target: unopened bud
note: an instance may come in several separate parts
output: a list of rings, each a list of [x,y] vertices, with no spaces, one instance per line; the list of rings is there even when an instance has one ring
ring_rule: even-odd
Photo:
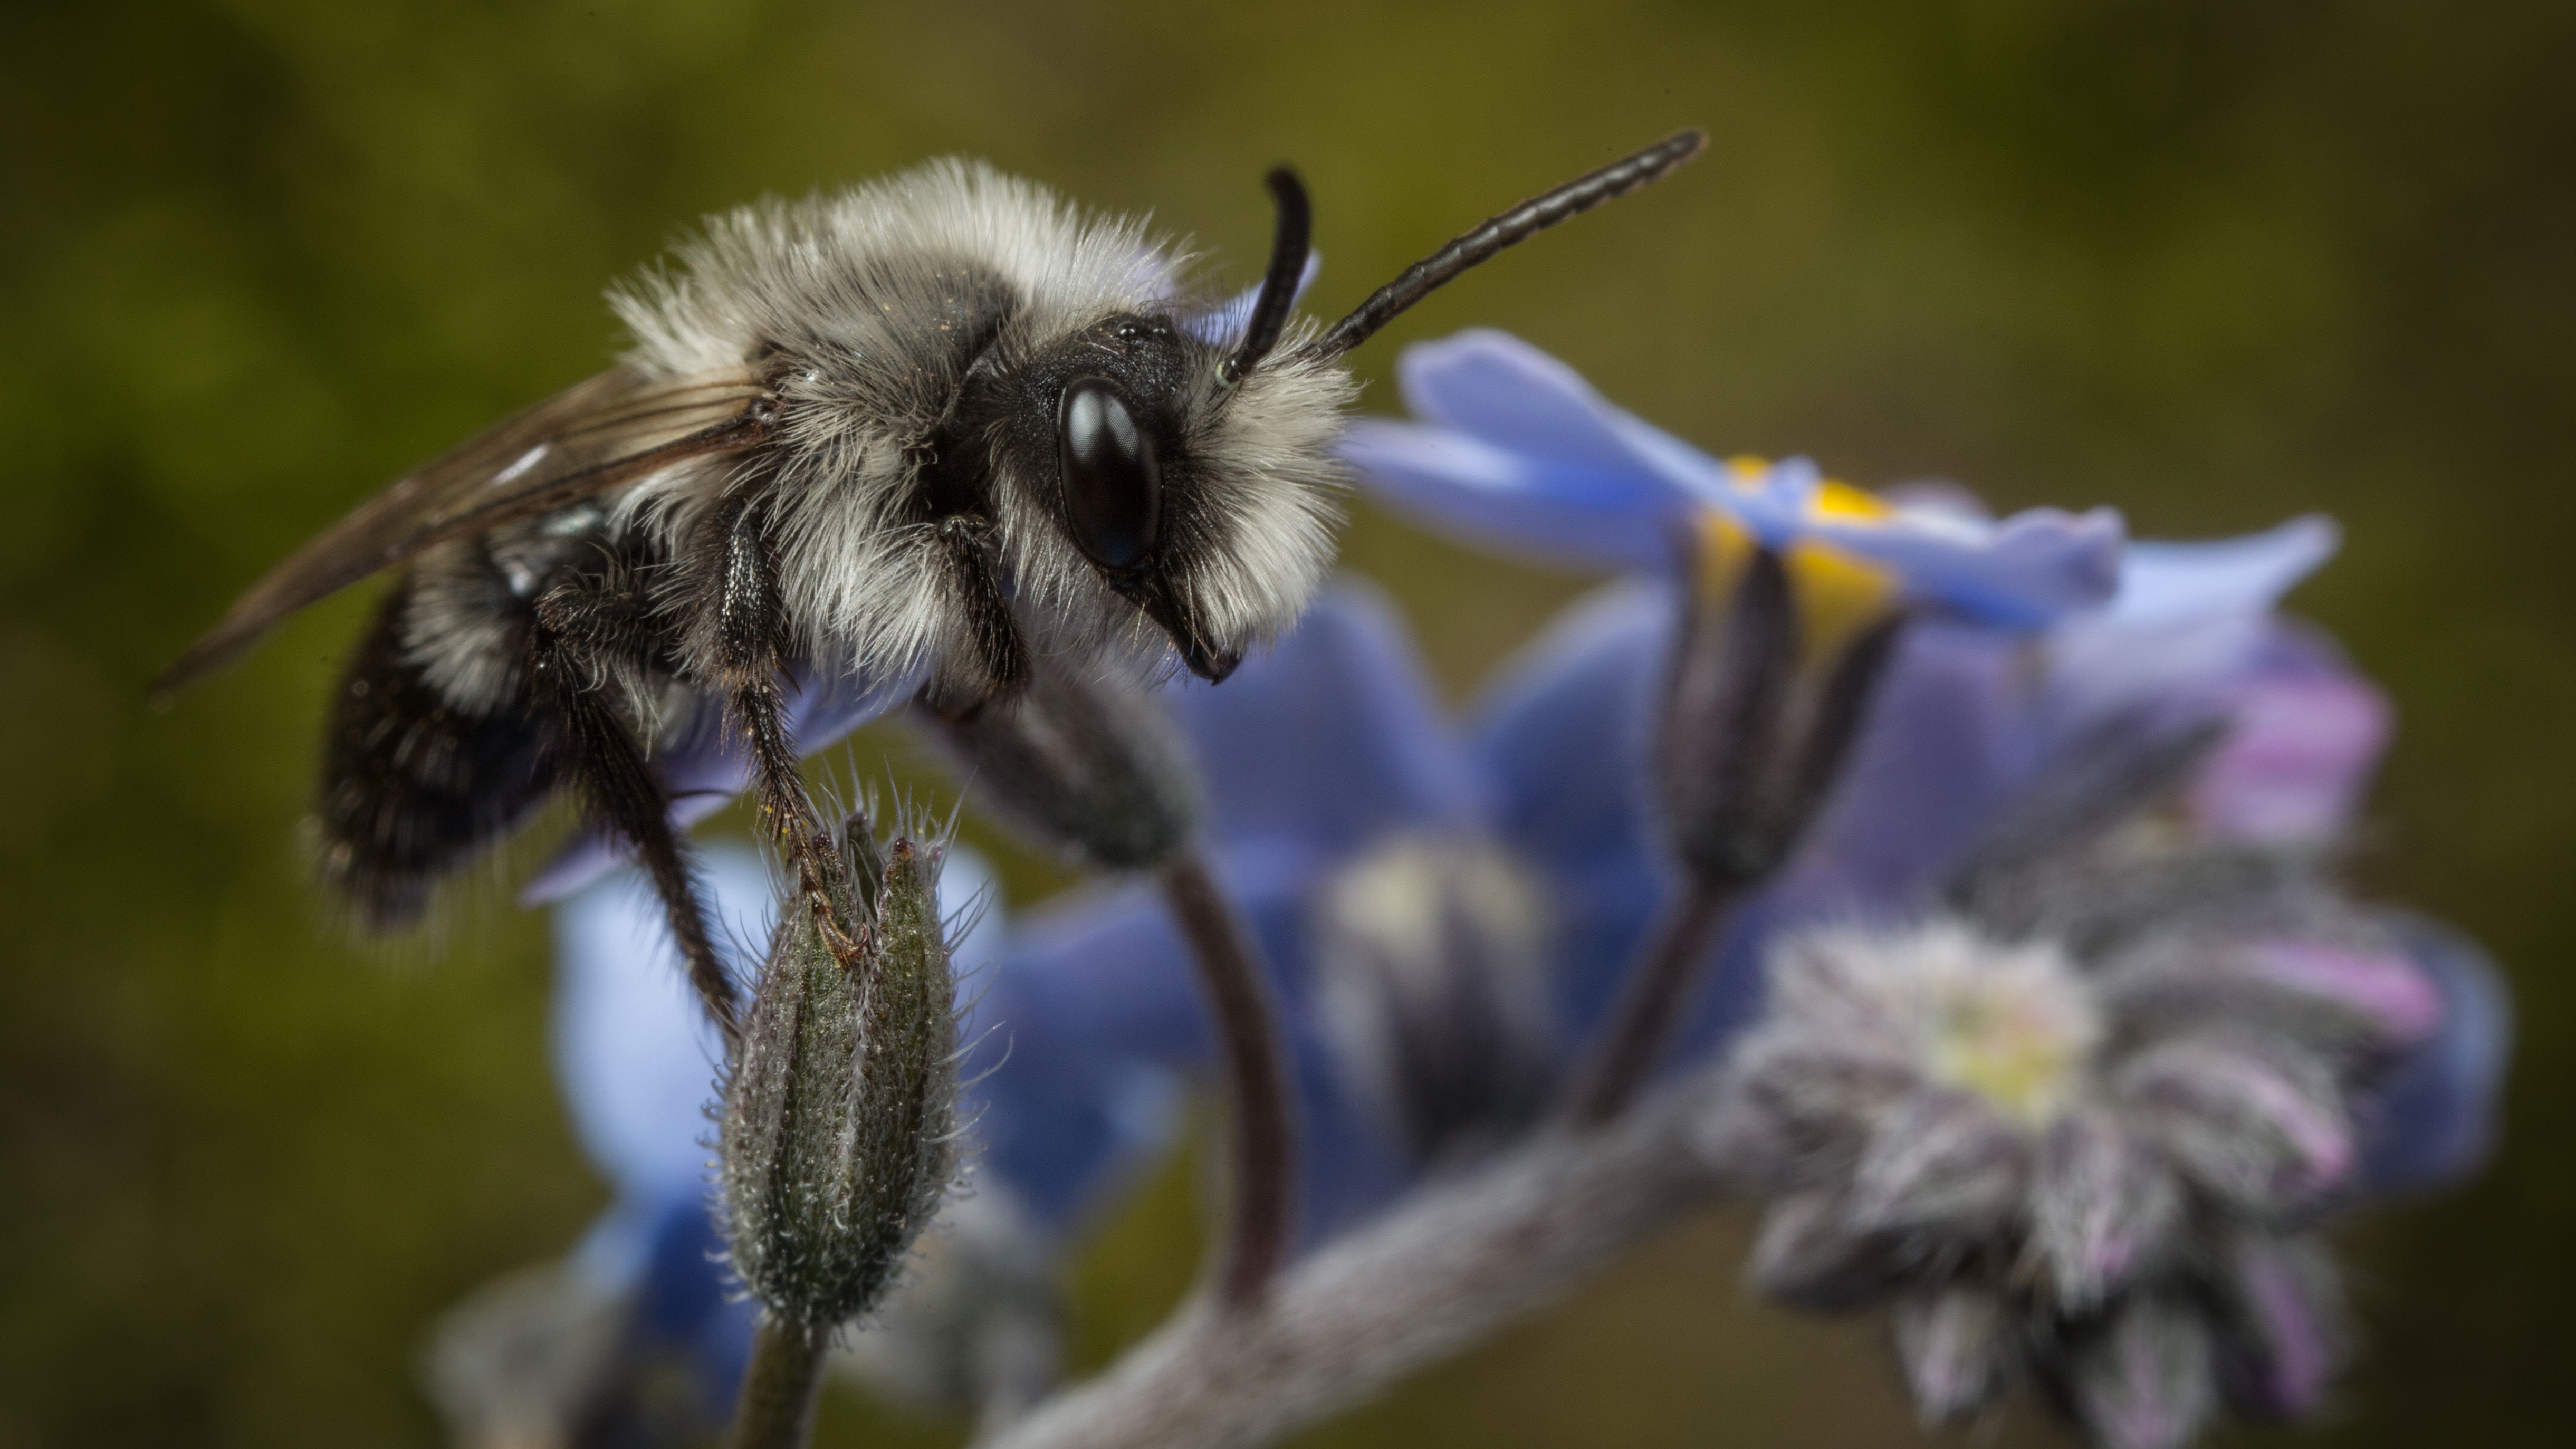
[[[1141,689],[1122,679],[1084,677],[1054,659],[1034,660],[1029,683],[1020,693],[952,713],[925,699],[921,709],[987,802],[1037,844],[1083,867],[1116,871],[1151,869],[1171,858],[1189,838],[1197,812],[1197,787],[1187,750],[1167,716]]]
[[[2216,1407],[2212,1345],[2202,1317],[2185,1303],[2160,1294],[2140,1294],[2083,1335],[2068,1361],[2054,1367],[2063,1393],[2093,1443],[2105,1449],[2181,1449],[2195,1438]]]
[[[1908,1295],[1897,1303],[1892,1318],[1894,1336],[1908,1386],[1925,1428],[1937,1428],[1986,1405],[2008,1386],[2019,1365],[2016,1320],[2010,1307],[1990,1288],[1967,1282],[1957,1282]]]
[[[1730,518],[1712,513],[1702,527],[1664,699],[1658,765],[1668,827],[1684,866],[1705,882],[1738,886],[1765,878],[1794,852],[1839,774],[1902,625],[1891,576],[1819,544],[1800,543],[1784,553],[1760,544]]]
[[[2250,1231],[2239,1234],[2220,1266],[2219,1281],[2227,1311],[2223,1317],[2218,1362],[2221,1389],[2233,1408],[2254,1418],[2292,1421],[2319,1410],[2348,1349],[2340,1278],[2328,1254],[2317,1240]]]
[[[738,1276],[771,1311],[814,1330],[830,1330],[876,1305],[942,1201],[954,1171],[956,1044],[952,981],[936,890],[939,848],[898,833],[885,850],[872,905],[856,874],[834,885],[831,902],[839,931],[862,948],[846,967],[825,936],[808,896],[792,893],[780,919],[725,1087],[719,1145],[731,1262]],[[842,851],[848,861],[876,857],[861,820]]]

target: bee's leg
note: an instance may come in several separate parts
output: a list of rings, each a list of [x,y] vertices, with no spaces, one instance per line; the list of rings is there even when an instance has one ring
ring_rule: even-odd
[[[419,579],[407,572],[388,591],[343,672],[325,736],[313,827],[318,838],[320,874],[368,930],[397,930],[418,920],[438,884],[516,826],[551,794],[557,780],[542,735],[519,697],[464,706],[440,691],[404,643]]]
[[[724,502],[695,540],[687,566],[706,609],[695,641],[698,666],[724,689],[730,716],[748,744],[761,811],[788,850],[823,936],[843,962],[855,961],[863,945],[842,928],[831,904],[830,884],[847,878],[847,869],[832,836],[807,797],[797,770],[798,754],[786,718],[779,677],[789,652],[783,599],[763,501],[757,490],[746,489]]]
[[[668,795],[632,731],[615,708],[612,652],[620,641],[612,631],[584,638],[582,627],[609,622],[615,615],[593,613],[578,593],[558,590],[548,596],[534,627],[530,677],[532,712],[550,722],[559,770],[581,790],[595,818],[629,841],[661,900],[693,986],[705,1009],[730,1038],[736,1030],[736,990],[713,946],[702,895],[687,844],[670,825]]]

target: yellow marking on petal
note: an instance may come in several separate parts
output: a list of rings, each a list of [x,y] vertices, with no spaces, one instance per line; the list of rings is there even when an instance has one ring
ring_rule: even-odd
[[[1811,510],[1821,519],[1837,522],[1876,522],[1892,516],[1897,510],[1874,494],[1848,484],[1828,479],[1821,483],[1812,497]]]
[[[1767,477],[1771,467],[1769,461],[1757,455],[1739,454],[1728,459],[1726,465],[1739,484],[1757,483]]]
[[[1790,546],[1783,554],[1798,609],[1800,661],[1809,669],[1827,668],[1856,637],[1892,612],[1899,590],[1899,580],[1891,570],[1816,540],[1803,540]]]

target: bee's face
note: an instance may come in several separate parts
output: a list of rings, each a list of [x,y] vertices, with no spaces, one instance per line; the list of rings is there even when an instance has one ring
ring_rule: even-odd
[[[1329,452],[1350,387],[1339,367],[1282,356],[1228,388],[1219,379],[1228,351],[1165,317],[1120,313],[1039,348],[993,375],[987,435],[1018,588],[1060,608],[1089,594],[1109,624],[1151,620],[1194,673],[1214,681],[1231,672],[1247,647],[1290,622],[1327,566],[1339,479]]]

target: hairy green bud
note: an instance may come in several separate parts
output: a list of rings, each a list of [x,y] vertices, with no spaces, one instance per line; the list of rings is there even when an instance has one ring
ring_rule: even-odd
[[[940,848],[898,833],[884,850],[872,892],[856,872],[832,891],[837,926],[863,949],[848,967],[832,952],[807,897],[793,892],[783,910],[724,1090],[719,1142],[724,1206],[733,1269],[771,1312],[820,1332],[872,1310],[898,1273],[914,1241],[935,1217],[955,1170],[956,1030],[948,949],[935,895]],[[841,852],[864,871],[881,857],[858,820]]]

